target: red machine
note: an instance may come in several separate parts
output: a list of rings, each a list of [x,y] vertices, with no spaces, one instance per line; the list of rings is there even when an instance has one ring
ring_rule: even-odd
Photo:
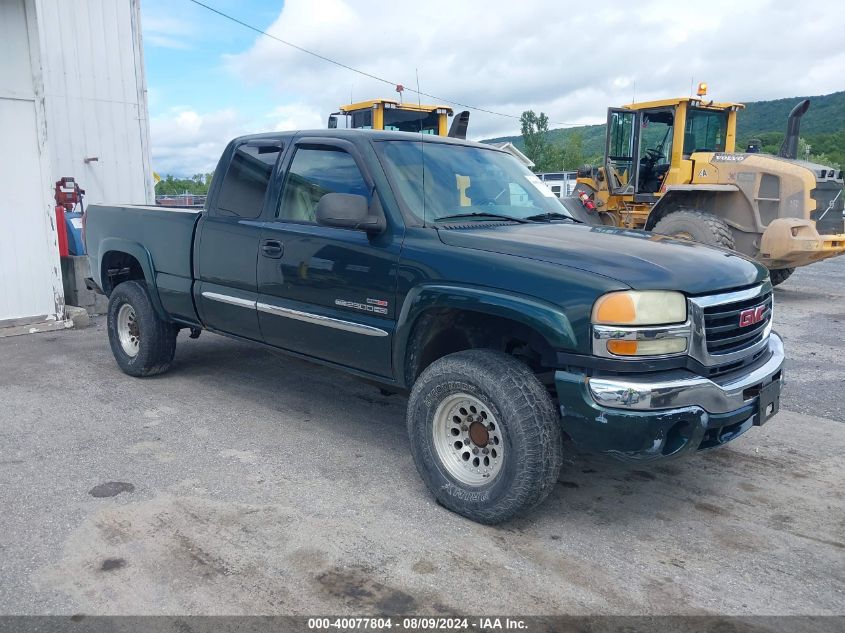
[[[55,191],[54,195],[56,203],[55,212],[56,225],[59,249],[60,256],[65,257],[70,254],[69,250],[68,231],[65,213],[74,213],[77,204],[79,204],[81,209],[80,213],[84,213],[84,207],[82,201],[85,191],[81,189],[73,177],[64,177],[55,183]]]

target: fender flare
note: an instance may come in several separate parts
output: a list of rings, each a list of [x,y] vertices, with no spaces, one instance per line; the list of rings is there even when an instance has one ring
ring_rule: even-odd
[[[102,265],[103,256],[107,253],[115,251],[125,253],[133,257],[139,262],[153,306],[159,316],[165,320],[169,318],[162,305],[158,291],[153,260],[151,254],[142,244],[119,238],[106,238],[101,241],[97,257],[97,278],[100,283],[100,287],[104,288]]]
[[[452,309],[483,313],[519,322],[537,331],[555,349],[576,349],[577,340],[570,321],[561,308],[552,304],[530,297],[497,289],[439,283],[432,283],[414,287],[406,294],[396,325],[393,350],[393,361],[394,373],[399,383],[405,385],[404,367],[408,344],[416,321],[426,311],[434,309]]]

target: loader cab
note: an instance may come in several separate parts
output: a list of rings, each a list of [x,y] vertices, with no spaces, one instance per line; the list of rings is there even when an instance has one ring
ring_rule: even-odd
[[[628,196],[635,203],[655,203],[667,185],[691,183],[693,174],[692,154],[699,152],[733,152],[735,144],[736,112],[739,104],[718,104],[690,98],[635,104],[622,108],[610,108],[608,114],[605,170],[611,195]]]
[[[342,106],[329,117],[328,128],[338,128],[339,117],[343,117],[344,127],[351,128],[410,132],[444,136],[449,134],[448,118],[453,115],[453,110],[447,106],[404,103],[388,99],[376,99]]]

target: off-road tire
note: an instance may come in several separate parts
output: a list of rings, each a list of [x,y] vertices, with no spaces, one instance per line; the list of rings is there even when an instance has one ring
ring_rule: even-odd
[[[174,356],[178,329],[174,324],[163,320],[156,314],[145,283],[133,280],[122,283],[115,287],[110,296],[107,317],[107,326],[111,348],[116,361],[121,370],[129,375],[137,377],[153,376],[167,371]],[[118,314],[123,306],[127,304],[133,308],[139,334],[138,351],[134,356],[128,354],[123,348],[118,331]]]
[[[795,268],[786,268],[782,269],[770,270],[770,277],[772,286],[777,286],[785,281],[795,272]]]
[[[670,213],[657,222],[652,230],[656,233],[672,236],[689,237],[694,241],[731,250],[735,248],[734,238],[730,227],[724,220],[712,214],[697,210],[683,209]]]
[[[441,505],[472,520],[486,524],[494,524],[506,521],[536,506],[546,498],[557,481],[562,462],[562,434],[559,419],[548,392],[526,365],[509,355],[494,350],[469,350],[448,355],[436,361],[424,370],[413,386],[407,410],[407,421],[411,452],[420,476]],[[489,484],[469,486],[450,475],[434,444],[434,417],[439,404],[455,394],[468,394],[482,402],[497,420],[503,431],[501,468]]]

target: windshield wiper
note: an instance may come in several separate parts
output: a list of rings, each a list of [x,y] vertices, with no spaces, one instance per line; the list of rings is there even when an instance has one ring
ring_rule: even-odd
[[[443,216],[435,219],[435,222],[439,222],[451,220],[456,220],[465,218],[480,217],[485,217],[521,223],[528,223],[532,220],[505,215],[487,212],[468,212]]]
[[[566,220],[575,223],[582,223],[584,222],[568,215],[556,212],[548,212],[546,213],[538,214],[526,217],[526,220],[533,221],[543,221],[562,220]]]

